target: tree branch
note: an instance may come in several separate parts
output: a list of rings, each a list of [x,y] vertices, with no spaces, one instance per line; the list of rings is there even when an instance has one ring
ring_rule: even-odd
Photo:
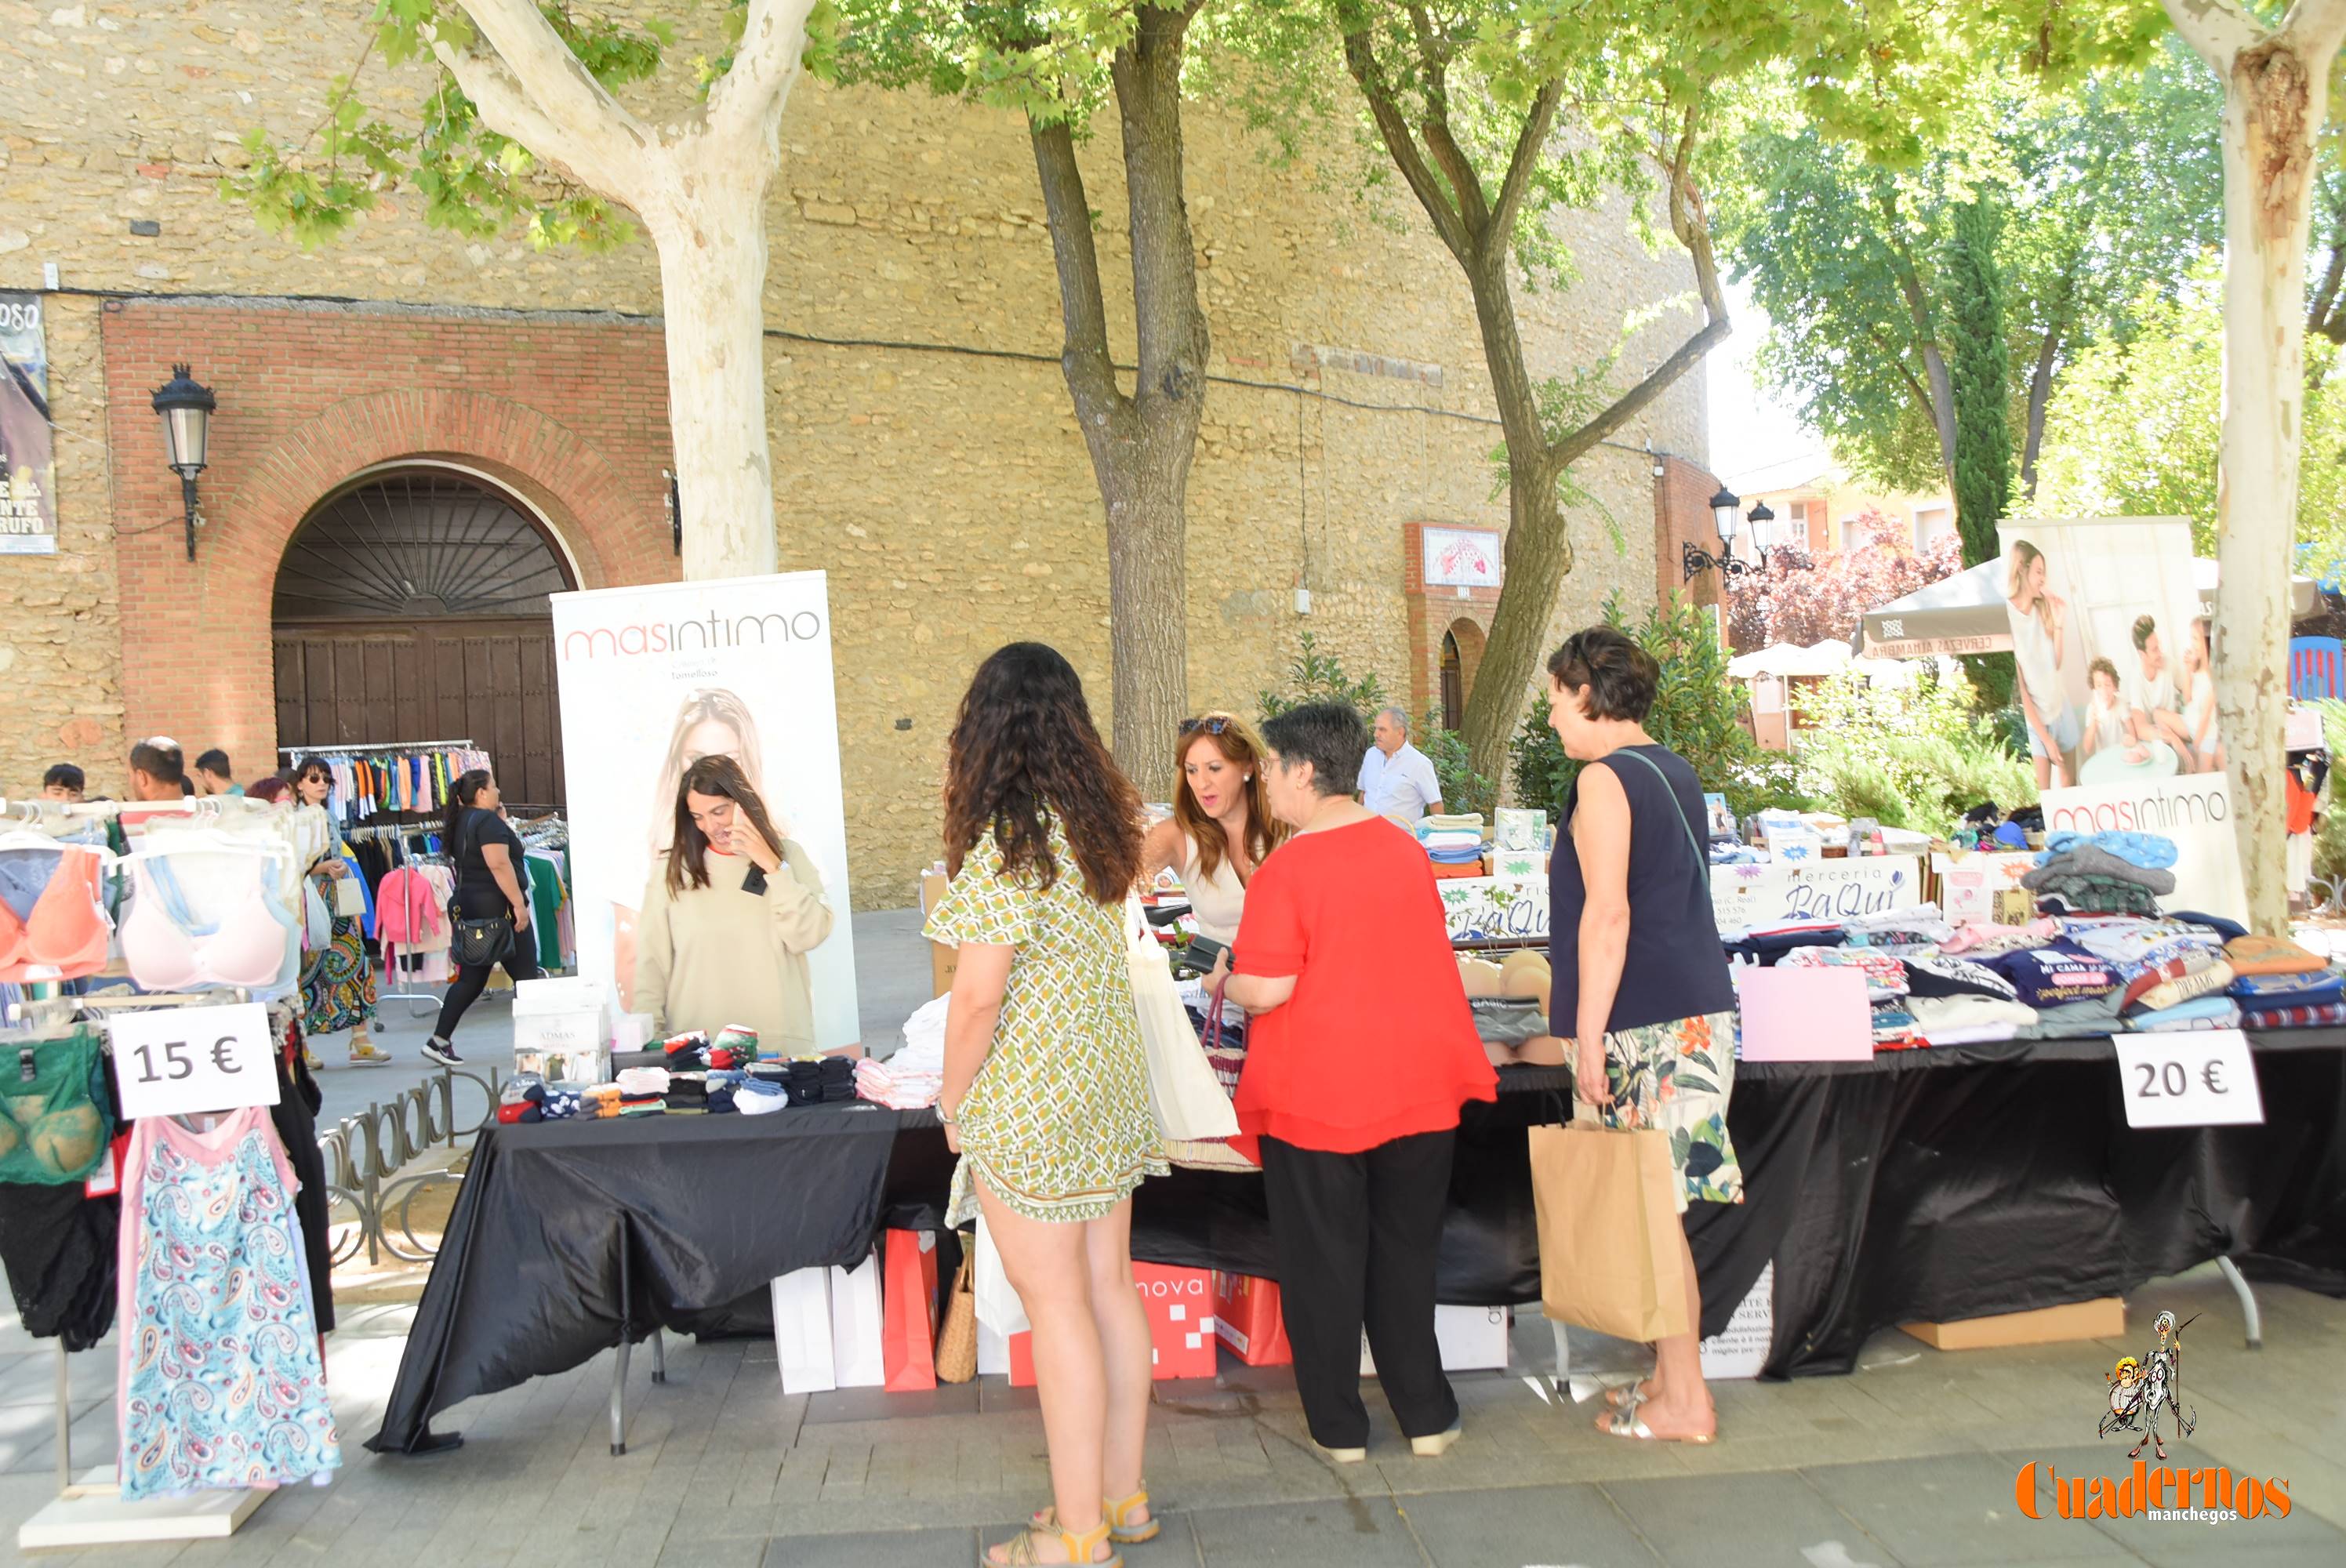
[[[1533,173],[1538,164],[1562,98],[1563,84],[1558,78],[1542,84],[1518,137],[1490,218],[1491,229],[1504,239],[1512,234]]]
[[[431,43],[435,56],[455,79],[492,129],[519,142],[540,158],[561,164],[582,184],[634,208],[638,160],[656,144],[645,128],[597,82],[530,0],[462,0],[487,50],[460,52],[435,36]]]
[[[1065,335],[1061,363],[1081,420],[1087,422],[1106,415],[1118,421],[1129,415],[1130,403],[1117,387],[1107,341],[1104,299],[1085,185],[1075,155],[1072,132],[1065,121],[1045,124],[1030,119],[1029,125],[1060,286]]]
[[[2265,37],[2268,31],[2239,0],[2164,0],[2165,8],[2177,31],[2221,76],[2229,73],[2230,60]],[[2294,23],[2298,8],[2293,6],[2289,21]]]
[[[2346,40],[2346,0],[2294,0],[2282,20],[2282,31],[2294,36],[2310,59],[2328,60]]]
[[[1868,335],[1881,352],[1884,360],[1905,383],[1918,408],[1936,427],[1936,415],[1932,398],[1923,383],[1903,361],[1902,351],[1886,341],[1878,328],[1869,328]]]
[[[1701,327],[1638,383],[1576,431],[1551,445],[1547,454],[1552,472],[1559,472],[1655,401],[1732,330],[1718,272],[1706,213],[1689,174],[1699,127],[1698,110],[1690,107],[1686,113],[1676,152],[1668,170],[1670,217],[1674,233],[1689,252],[1706,318]]]
[[[1450,185],[1456,209],[1467,231],[1475,237],[1486,263],[1494,253],[1503,258],[1506,252],[1504,236],[1494,252],[1492,210],[1480,177],[1469,158],[1457,143],[1451,127],[1446,77],[1450,57],[1423,5],[1412,4],[1407,9],[1417,41],[1424,84],[1421,130],[1427,150]]]
[[[1383,143],[1444,244],[1463,267],[1473,269],[1477,249],[1461,217],[1426,162],[1376,61],[1372,42],[1364,32],[1347,32],[1342,40],[1346,66],[1361,89]]]
[[[709,94],[707,122],[712,131],[728,137],[745,134],[760,126],[768,113],[784,102],[801,70],[805,46],[805,25],[816,0],[750,0],[748,18],[731,66]]]

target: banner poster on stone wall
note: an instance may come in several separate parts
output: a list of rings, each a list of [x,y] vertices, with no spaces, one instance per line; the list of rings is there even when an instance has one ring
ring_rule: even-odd
[[[50,418],[42,295],[20,291],[0,291],[0,554],[54,554],[56,548],[53,430]]]
[[[825,1050],[860,1040],[826,574],[817,571],[761,577],[675,583],[558,594],[552,596],[581,974],[616,983],[624,1003],[632,1000],[636,920],[672,835],[679,776],[698,759],[720,752],[739,761],[780,832],[802,847],[817,865],[836,921],[831,937],[809,956],[817,1041]]]
[[[2211,623],[2196,585],[2189,524],[2183,518],[2019,520],[2001,525],[1998,588],[2006,600],[2032,758],[2037,759],[2047,831],[2135,830],[2169,838],[2178,847],[2177,890],[2160,904],[2239,919],[2245,909],[2214,689]]]

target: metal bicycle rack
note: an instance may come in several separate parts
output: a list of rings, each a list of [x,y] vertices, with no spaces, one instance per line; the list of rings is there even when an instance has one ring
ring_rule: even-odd
[[[459,1184],[460,1175],[444,1168],[401,1177],[398,1173],[418,1156],[441,1144],[454,1146],[474,1137],[494,1119],[503,1076],[492,1066],[486,1075],[448,1068],[389,1102],[372,1102],[363,1113],[344,1118],[320,1135],[319,1145],[326,1165],[330,1222],[337,1231],[331,1254],[337,1267],[364,1252],[370,1263],[379,1262],[384,1253],[405,1262],[430,1262],[436,1250],[418,1240],[413,1229],[412,1204],[429,1186]],[[455,1105],[457,1079],[468,1080],[481,1090],[486,1105],[480,1117],[459,1126]]]

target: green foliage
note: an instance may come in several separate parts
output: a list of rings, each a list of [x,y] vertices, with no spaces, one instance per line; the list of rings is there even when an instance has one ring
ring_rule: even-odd
[[[1369,724],[1387,703],[1379,677],[1372,672],[1356,680],[1351,677],[1338,657],[1320,652],[1314,635],[1306,631],[1300,636],[1298,655],[1290,667],[1288,691],[1262,690],[1258,698],[1260,718],[1267,720],[1297,707],[1317,702],[1334,702],[1353,708]]]
[[[517,227],[540,250],[566,245],[597,252],[629,243],[637,230],[608,199],[573,182],[526,148],[482,126],[474,105],[438,59],[437,47],[462,54],[481,43],[459,0],[376,0],[372,34],[352,74],[338,79],[325,117],[299,140],[282,143],[259,127],[245,134],[248,166],[220,184],[221,199],[248,207],[264,231],[288,236],[310,249],[339,237],[383,197],[404,186],[417,193],[427,224],[483,239]],[[612,91],[658,73],[677,34],[668,22],[620,20],[558,0],[546,0],[539,8],[553,30],[597,82]],[[415,66],[438,75],[413,125],[397,125],[369,111],[356,91],[369,62],[378,54],[388,67]],[[732,0],[727,14],[728,37],[739,39],[746,0]],[[703,90],[724,73],[704,61],[697,67]],[[809,63],[818,65],[821,34],[811,19]]]
[[[1950,327],[1954,347],[1950,366],[1955,429],[1954,498],[1964,566],[1974,566],[1998,555],[1997,524],[2009,507],[2013,460],[2007,351],[2004,344],[2003,289],[1994,253],[2002,225],[1998,201],[1992,192],[1979,191],[1954,212],[1947,270]]]
[[[1763,807],[1795,804],[1788,766],[1760,750],[1746,726],[1748,693],[1727,674],[1728,651],[1720,645],[1710,613],[1675,596],[1632,625],[1617,594],[1605,606],[1606,622],[1628,633],[1660,664],[1660,682],[1645,728],[1655,739],[1685,758],[1708,789],[1725,793],[1739,815]],[[1536,700],[1510,746],[1516,799],[1526,807],[1540,807],[1559,819],[1581,764],[1566,757],[1547,718],[1546,703]]]
[[[2197,554],[2215,554],[2223,355],[2222,265],[2211,253],[2198,262],[2177,298],[2147,297],[2138,303],[2139,324],[2129,341],[2105,342],[2088,351],[2057,380],[2048,418],[2037,509],[2047,515],[2183,515],[2191,519]],[[2324,336],[2309,333],[2304,340],[2307,387],[2302,416],[2297,537],[2318,566],[2346,555],[2346,393],[2338,345]]]
[[[2025,755],[2014,750],[1994,718],[1976,716],[1969,684],[1960,674],[1943,683],[1928,667],[1918,667],[1916,683],[1903,689],[1868,684],[1852,673],[1802,686],[1795,703],[1808,728],[1797,731],[1795,758],[1800,791],[1813,808],[1933,834],[1951,833],[1972,806],[1989,799],[2007,809],[2036,799],[2033,770]]]
[[[1487,819],[1497,802],[1498,782],[1475,770],[1463,736],[1441,726],[1439,709],[1427,709],[1413,724],[1411,741],[1426,756],[1436,772],[1445,812],[1483,814]]]

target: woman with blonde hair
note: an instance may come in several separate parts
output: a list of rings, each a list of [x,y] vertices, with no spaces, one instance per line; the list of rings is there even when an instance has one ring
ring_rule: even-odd
[[[1261,770],[1261,741],[1243,720],[1222,711],[1183,721],[1177,739],[1175,764],[1179,779],[1171,818],[1153,825],[1143,844],[1143,875],[1148,878],[1170,866],[1180,877],[1189,898],[1193,920],[1199,934],[1226,945],[1234,941],[1240,920],[1247,884],[1265,856],[1289,835],[1290,829],[1271,814]]]
[[[985,1561],[1002,1563],[1118,1563],[1115,1547],[1158,1534],[1141,1474],[1152,1384],[1149,1328],[1131,1276],[1131,1196],[1148,1176],[1167,1174],[1131,988],[1123,911],[1141,867],[1140,799],[1099,738],[1076,672],[1057,651],[1037,643],[1002,647],[975,672],[951,737],[945,797],[949,889],[926,922],[930,940],[958,947],[937,1112],[958,1159],[945,1221],[956,1227],[981,1214],[1027,1315],[1053,1492],[1053,1507]]]
[[[2048,565],[2041,549],[2025,540],[2014,540],[2007,556],[2007,588],[2019,687],[2039,789],[2051,787],[2056,764],[2064,783],[2073,782],[2076,775],[2074,755],[2082,738],[2083,718],[2062,687],[2061,670],[2066,650],[2068,610],[2065,601],[2046,591]]]

